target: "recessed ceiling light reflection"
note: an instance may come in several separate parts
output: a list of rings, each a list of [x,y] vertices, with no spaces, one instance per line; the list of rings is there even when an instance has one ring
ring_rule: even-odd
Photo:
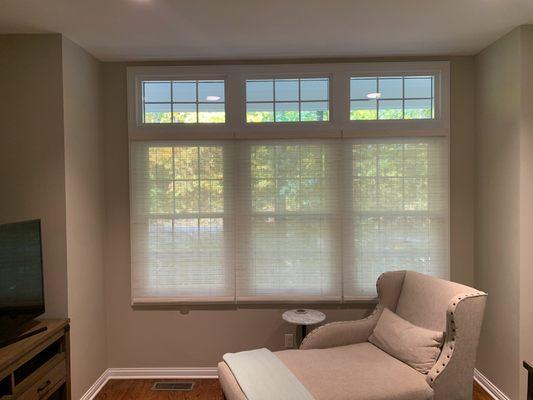
[[[369,99],[380,99],[381,97],[381,93],[377,92],[372,92],[374,93],[369,93],[365,96]]]

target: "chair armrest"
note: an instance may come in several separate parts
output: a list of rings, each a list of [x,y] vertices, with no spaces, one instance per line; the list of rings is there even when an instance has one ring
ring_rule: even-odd
[[[472,389],[473,375],[480,332],[487,295],[481,291],[457,295],[451,300],[447,312],[447,328],[444,346],[438,360],[426,377],[426,381],[434,389],[434,400],[463,399],[472,399]]]
[[[383,308],[378,304],[372,314],[364,319],[352,321],[342,321],[329,323],[319,327],[309,333],[303,341],[300,347],[301,350],[327,348],[359,343],[367,341],[375,326]]]

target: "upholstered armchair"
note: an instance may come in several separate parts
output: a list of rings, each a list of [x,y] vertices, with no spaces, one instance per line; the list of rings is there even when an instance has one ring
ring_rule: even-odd
[[[371,315],[362,320],[330,323],[317,328],[306,337],[298,350],[279,351],[275,354],[289,369],[317,400],[472,400],[473,372],[486,299],[486,294],[470,287],[409,271],[396,271],[382,274],[377,280],[378,303]],[[384,308],[388,309],[405,320],[417,326],[445,333],[445,341],[436,363],[427,374],[423,374],[371,344],[368,340],[374,329]],[[247,400],[227,364],[222,362],[218,366],[219,378],[227,400]]]

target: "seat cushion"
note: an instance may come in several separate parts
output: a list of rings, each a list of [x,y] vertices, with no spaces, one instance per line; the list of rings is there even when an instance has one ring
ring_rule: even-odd
[[[326,349],[292,350],[281,351],[275,353],[317,400],[428,400],[433,398],[433,391],[425,381],[426,377],[407,365],[384,352],[370,343],[366,342],[357,344]]]

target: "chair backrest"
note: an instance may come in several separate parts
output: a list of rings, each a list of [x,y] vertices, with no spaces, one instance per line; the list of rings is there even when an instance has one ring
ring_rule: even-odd
[[[475,292],[478,291],[467,286],[422,274],[412,271],[406,271],[403,281],[402,288],[398,300],[395,312],[401,317],[417,326],[439,331],[446,331],[447,323],[447,310],[451,300],[457,295]]]
[[[434,391],[433,400],[472,400],[472,379],[476,356],[476,352],[480,334],[487,295],[470,287],[410,271],[397,271],[384,273],[378,280],[377,284],[379,299],[379,308],[387,307],[401,317],[418,326],[433,330],[442,331],[446,333],[442,351],[436,363],[426,376],[426,380]]]

